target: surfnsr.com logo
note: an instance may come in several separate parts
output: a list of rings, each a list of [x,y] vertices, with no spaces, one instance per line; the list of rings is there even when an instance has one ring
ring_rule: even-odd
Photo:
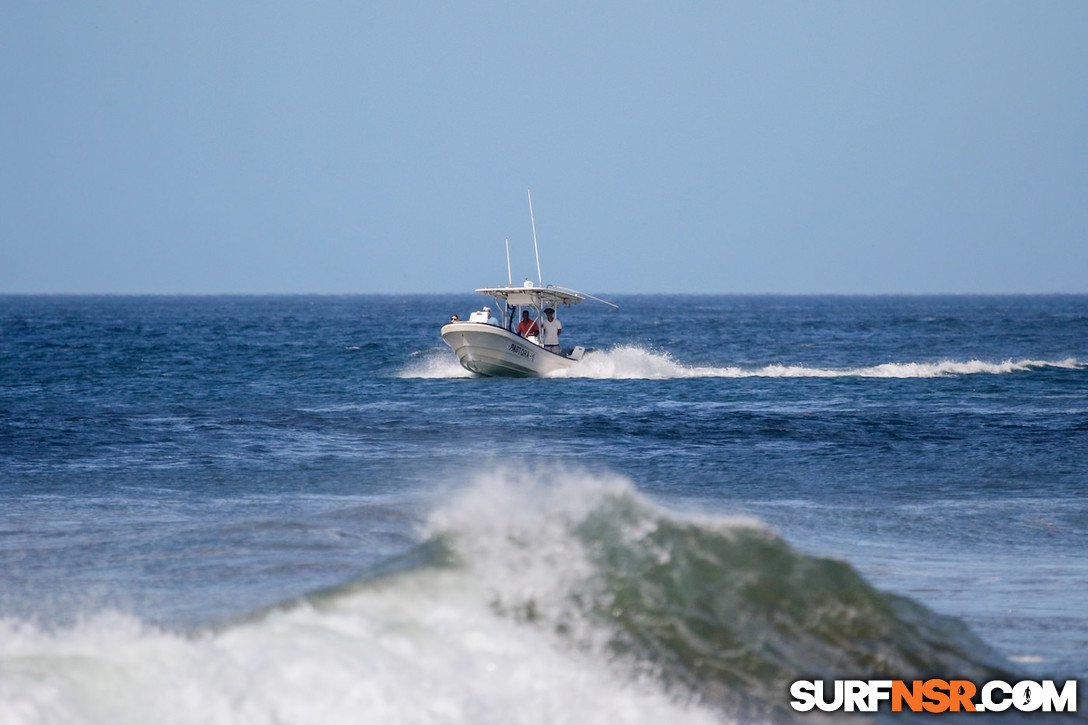
[[[791,706],[796,711],[807,712],[815,708],[824,711],[875,712],[885,703],[889,703],[891,712],[1002,712],[1012,708],[1021,712],[1075,712],[1077,708],[1077,680],[1066,681],[1059,687],[1053,680],[1023,681],[1012,684],[999,680],[990,681],[979,687],[967,680],[950,680],[930,679],[907,682],[900,680],[835,680],[829,689],[824,681],[795,681],[790,688]]]

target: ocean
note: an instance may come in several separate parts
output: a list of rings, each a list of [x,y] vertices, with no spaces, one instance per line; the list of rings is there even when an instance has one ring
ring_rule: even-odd
[[[177,297],[0,296],[0,722],[14,725],[56,723],[713,723],[814,722],[788,706],[793,680],[963,678],[974,682],[1088,678],[1088,296],[616,296],[619,311],[591,302],[559,311],[565,342],[595,349],[561,376],[544,379],[477,379],[462,369],[437,332],[454,312],[464,317],[485,298],[468,296]],[[1065,722],[1084,716],[1035,713],[1025,721]],[[877,722],[912,722],[906,713],[872,714]],[[976,713],[967,722],[1017,719]]]

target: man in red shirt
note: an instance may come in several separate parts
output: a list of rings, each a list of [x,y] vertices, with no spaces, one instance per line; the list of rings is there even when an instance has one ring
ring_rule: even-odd
[[[525,337],[538,334],[538,327],[536,322],[530,319],[530,313],[527,311],[522,311],[522,318],[518,326],[517,332],[520,336]]]

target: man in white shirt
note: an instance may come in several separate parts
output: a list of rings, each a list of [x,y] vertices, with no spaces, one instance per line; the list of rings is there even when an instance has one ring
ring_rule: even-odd
[[[547,350],[559,354],[559,336],[562,331],[562,325],[560,321],[554,317],[555,313],[554,309],[550,307],[544,310],[546,318],[540,321],[540,330],[543,347]]]

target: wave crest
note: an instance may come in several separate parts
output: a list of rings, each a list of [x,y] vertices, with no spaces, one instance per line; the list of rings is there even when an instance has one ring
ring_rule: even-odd
[[[952,672],[988,677],[999,670],[998,659],[956,619],[939,615],[910,600],[873,589],[846,562],[801,554],[763,525],[750,519],[694,517],[668,512],[637,494],[627,480],[566,473],[567,482],[543,487],[532,477],[502,473],[468,491],[459,503],[434,515],[428,530],[484,588],[496,613],[551,629],[584,650],[597,651],[612,662],[728,707],[784,714],[789,683],[803,676],[840,678],[845,675],[896,678],[935,676]]]

